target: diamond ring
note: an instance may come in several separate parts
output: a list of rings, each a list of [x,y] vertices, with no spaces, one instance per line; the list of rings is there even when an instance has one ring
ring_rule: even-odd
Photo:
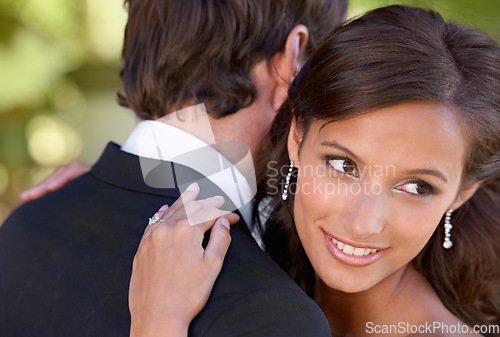
[[[149,220],[148,225],[152,227],[153,228],[157,227],[161,222],[165,222],[166,221],[165,219],[161,219],[159,214],[155,214],[152,218],[149,218]]]

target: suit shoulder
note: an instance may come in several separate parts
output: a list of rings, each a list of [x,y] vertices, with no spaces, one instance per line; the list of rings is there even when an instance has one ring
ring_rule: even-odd
[[[317,305],[267,254],[263,252],[249,235],[236,231],[231,231],[232,241],[221,271],[205,308],[190,325],[190,336],[233,336],[237,335],[248,336],[330,336],[329,326],[321,310]]]
[[[25,225],[31,225],[35,220],[52,219],[57,220],[58,216],[63,213],[67,205],[74,204],[83,198],[83,195],[87,194],[89,182],[95,180],[87,173],[70,182],[61,188],[55,191],[47,193],[39,198],[21,204],[16,208],[12,212],[7,218],[4,223],[0,228],[5,227]]]
[[[222,282],[227,278],[232,279],[237,278],[242,289],[246,292],[251,292],[263,288],[274,287],[287,288],[301,291],[299,287],[281,267],[273,261],[271,257],[262,250],[251,236],[241,232],[235,231],[231,231],[232,241],[224,261],[223,267],[218,280]]]
[[[281,287],[270,287],[249,293],[224,309],[214,320],[207,329],[205,336],[233,336],[237,335],[248,336],[319,336],[331,336],[329,325],[319,306],[302,291]]]

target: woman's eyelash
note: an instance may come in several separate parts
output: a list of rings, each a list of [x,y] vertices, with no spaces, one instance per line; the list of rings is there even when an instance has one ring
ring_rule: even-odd
[[[401,184],[396,187],[396,189],[414,196],[421,198],[426,198],[436,194],[436,190],[429,184],[421,180],[417,180],[419,181],[412,181]],[[407,189],[403,188],[403,187],[407,186],[405,187],[411,187]]]
[[[339,156],[325,156],[325,163],[332,169],[342,174],[357,178],[359,177],[359,171],[357,166],[355,162],[351,159],[347,157]]]

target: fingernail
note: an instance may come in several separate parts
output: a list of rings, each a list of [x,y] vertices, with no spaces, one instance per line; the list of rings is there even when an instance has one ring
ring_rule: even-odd
[[[193,191],[199,188],[198,183],[195,182],[195,183],[190,184],[186,189],[186,191]]]
[[[220,223],[224,226],[229,230],[230,228],[230,224],[228,220],[225,216],[222,216],[220,219]]]
[[[159,210],[159,212],[162,211],[166,210],[166,208],[167,210],[169,206],[167,205],[169,204],[166,204],[162,206]]]
[[[25,198],[29,198],[32,194],[35,191],[33,190],[27,190],[29,191],[25,191],[20,194],[21,197]]]
[[[222,196],[216,196],[212,197],[222,201],[225,201],[225,198]]]

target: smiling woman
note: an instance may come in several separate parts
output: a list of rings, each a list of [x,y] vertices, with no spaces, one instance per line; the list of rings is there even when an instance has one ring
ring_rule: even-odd
[[[318,121],[311,123],[306,138],[301,140],[301,135],[293,125],[288,142],[290,157],[300,170],[305,165],[325,165],[331,169],[324,175],[299,175],[295,194],[294,217],[300,239],[316,272],[323,282],[338,290],[351,293],[363,291],[384,284],[392,274],[401,276],[405,265],[426,245],[446,209],[457,209],[473,192],[477,186],[461,192],[462,169],[465,163],[467,142],[454,112],[437,103],[417,102],[405,103],[374,111],[368,114],[328,124]],[[368,165],[393,165],[396,170],[394,176],[359,175],[357,171],[369,172]],[[324,186],[345,184],[345,191],[326,188],[310,193],[300,187],[307,184]],[[322,145],[331,139],[340,144],[344,149]],[[366,192],[355,186],[365,182],[369,187]],[[349,268],[354,266],[364,266],[365,268]],[[380,187],[376,189],[370,187],[376,184]],[[331,261],[332,255],[337,261]]]
[[[326,315],[335,334],[364,335],[367,322],[381,325],[407,321],[409,325],[435,322],[477,324],[500,324],[500,272],[495,261],[500,254],[500,68],[500,48],[485,35],[475,30],[447,23],[435,12],[400,6],[392,6],[375,10],[337,30],[318,50],[290,87],[289,98],[278,113],[265,146],[256,209],[262,212],[267,204],[269,216],[262,226],[267,250],[319,303]],[[273,161],[284,167],[292,166],[286,186],[288,198],[284,201],[276,191],[283,187],[273,183],[267,163]]]

